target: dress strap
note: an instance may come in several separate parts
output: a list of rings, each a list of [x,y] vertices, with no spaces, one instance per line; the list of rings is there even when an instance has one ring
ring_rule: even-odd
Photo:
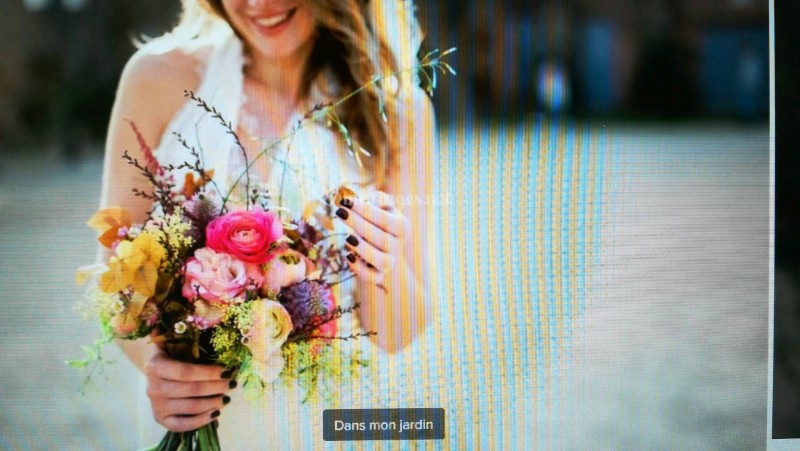
[[[192,99],[187,99],[168,124],[155,153],[161,164],[179,166],[192,158],[187,149],[182,146],[173,133],[179,133],[188,144],[199,151],[203,167],[207,170],[214,170],[216,182],[222,195],[226,193],[231,182],[228,178],[238,174],[231,174],[231,152],[237,151],[235,140],[213,114],[201,108]],[[205,55],[201,70],[200,84],[194,88],[195,95],[220,114],[233,130],[237,130],[243,87],[243,57],[241,43],[229,27],[214,34],[214,39],[204,40],[205,44],[189,43],[185,45],[175,46],[173,50],[186,51],[199,55]],[[184,174],[177,174],[179,181]]]
[[[240,41],[232,32],[210,55],[201,84],[196,94],[210,106],[217,110],[234,131],[237,130],[243,94],[243,74],[244,60]],[[214,168],[220,189],[228,189],[233,180],[227,180],[238,175],[230,173],[231,169],[232,152],[238,151],[234,138],[227,133],[222,125],[211,113],[207,113],[195,106],[200,113],[204,113],[203,124],[198,126],[198,140],[203,151],[206,167]]]

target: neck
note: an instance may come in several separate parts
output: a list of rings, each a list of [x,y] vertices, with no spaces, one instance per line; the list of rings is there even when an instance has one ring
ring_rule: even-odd
[[[266,57],[256,52],[250,52],[249,60],[244,73],[252,80],[260,85],[264,90],[289,98],[295,103],[299,102],[301,82],[305,65],[311,51],[311,46],[303,46],[294,53],[283,57]]]

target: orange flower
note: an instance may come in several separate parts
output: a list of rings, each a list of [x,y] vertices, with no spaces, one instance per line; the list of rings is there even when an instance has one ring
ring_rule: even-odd
[[[344,199],[351,199],[358,198],[358,196],[355,191],[354,191],[345,185],[341,185],[338,189],[335,195],[334,200],[334,205],[338,207]]]
[[[183,193],[186,198],[189,199],[195,194],[205,185],[212,180],[214,173],[213,169],[205,172],[205,177],[204,178],[198,175],[196,182],[195,180],[194,173],[190,172],[186,172],[184,179]]]
[[[120,207],[109,207],[98,211],[88,220],[87,225],[101,233],[98,241],[108,248],[112,247],[113,243],[119,239],[118,233],[121,228],[129,228],[132,224],[132,219],[130,213],[126,210]]]
[[[116,253],[108,262],[108,270],[100,278],[100,288],[107,293],[117,292],[132,287],[136,293],[148,297],[155,294],[160,267],[167,253],[155,237],[149,233],[144,233],[132,241],[121,241],[116,249]]]

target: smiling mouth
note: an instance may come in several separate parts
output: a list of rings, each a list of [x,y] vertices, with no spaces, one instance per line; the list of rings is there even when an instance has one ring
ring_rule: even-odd
[[[253,19],[255,23],[261,27],[269,29],[277,27],[289,21],[293,15],[296,11],[296,8],[293,8],[285,13],[278,15],[268,17],[258,18]]]

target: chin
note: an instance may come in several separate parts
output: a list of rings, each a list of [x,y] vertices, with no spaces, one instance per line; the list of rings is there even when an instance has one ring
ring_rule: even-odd
[[[314,23],[309,11],[304,8],[294,7],[289,9],[275,12],[269,11],[262,11],[251,13],[241,18],[243,27],[242,28],[247,31],[243,34],[254,51],[266,58],[284,58],[295,54],[310,45],[314,34]]]

